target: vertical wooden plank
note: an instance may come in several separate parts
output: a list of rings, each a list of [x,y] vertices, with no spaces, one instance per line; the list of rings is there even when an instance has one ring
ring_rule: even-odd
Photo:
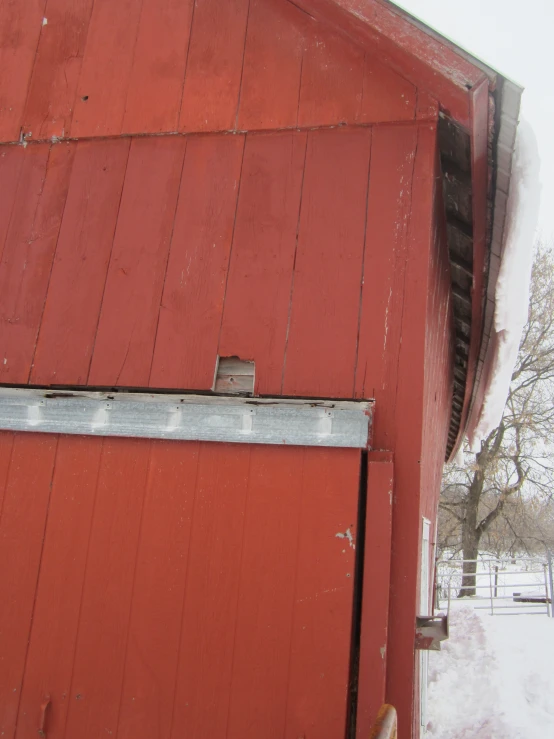
[[[221,319],[243,152],[244,138],[236,136],[193,137],[188,141],[160,314],[150,382],[151,387],[168,387],[209,390],[213,385],[217,354],[217,345]]]
[[[28,382],[47,290],[53,258],[66,199],[75,147],[74,143],[51,146],[37,145],[28,148],[18,189],[24,202],[18,202],[12,213],[12,218],[0,266],[0,294],[2,298],[0,309],[0,381],[12,383],[24,383]]]
[[[379,62],[376,57],[366,53],[364,62],[363,93],[357,120],[365,123],[412,120],[415,118],[416,102],[418,97],[416,87],[386,65]]]
[[[125,107],[122,130],[126,133],[151,133],[177,130],[181,98],[184,81],[186,60],[194,0],[143,0],[141,15]]]
[[[38,385],[58,384],[79,385],[86,384],[112,245],[130,144],[130,139],[83,141],[78,143],[57,247],[31,375],[31,382]]]
[[[307,42],[303,60],[298,119],[298,126],[315,126],[354,122],[358,117],[362,99],[364,68],[364,51],[348,39],[330,32],[322,25],[318,25],[312,32]]]
[[[239,581],[244,533],[244,519],[249,475],[250,447],[246,445],[206,444],[201,444],[193,523],[191,535],[177,679],[171,738],[190,737],[197,739],[226,739],[235,636],[236,613],[239,595]]]
[[[294,4],[277,0],[251,0],[245,50],[238,119],[238,130],[292,127],[297,124],[299,95],[306,17]]]
[[[0,611],[0,709],[0,735],[13,736],[15,729],[35,597],[57,442],[56,435],[20,434],[15,437],[0,524],[0,591],[2,595],[2,607]]]
[[[122,685],[137,549],[149,459],[150,441],[134,439],[105,439],[100,468],[81,606],[65,736],[93,739],[103,735],[116,735]]]
[[[25,151],[22,147],[16,146],[2,146],[0,149],[0,261],[3,252],[18,191],[19,180],[23,166]]]
[[[399,349],[401,342],[401,327],[404,308],[404,290],[408,242],[408,229],[411,209],[414,159],[417,143],[417,126],[404,126],[376,127],[373,132],[370,182],[369,187],[363,285],[355,391],[356,397],[375,398],[377,409],[374,430],[374,444],[376,448],[393,449]]]
[[[143,523],[137,558],[135,580],[129,627],[124,683],[117,735],[121,739],[149,739],[154,736],[169,737],[170,733],[178,659],[184,594],[199,451],[199,443],[154,441],[152,445],[151,460],[143,514]]]
[[[93,385],[108,385],[147,386],[151,367],[159,309],[179,188],[185,145],[183,137],[149,137],[134,139],[131,145],[117,225],[88,382]]]
[[[280,394],[281,388],[292,279],[296,247],[297,229],[306,146],[306,133],[287,132],[279,134],[248,135],[246,142],[240,192],[219,348],[220,356],[237,356],[255,361],[256,394]]]
[[[61,436],[59,440],[43,550],[29,648],[21,698],[16,737],[36,736],[40,722],[40,706],[48,694],[52,702],[48,709],[46,729],[49,739],[63,738],[68,707],[71,703],[70,686],[90,530],[103,439],[73,436]]]
[[[418,129],[417,150],[414,162],[413,187],[406,266],[405,296],[401,332],[402,340],[399,352],[394,446],[395,454],[395,496],[393,508],[393,555],[391,565],[390,610],[386,700],[398,709],[400,736],[410,735],[417,710],[413,700],[415,684],[413,624],[416,616],[421,528],[422,454],[423,450],[425,347],[430,255],[433,236],[433,198],[436,185],[435,172],[437,149],[436,124],[421,124]]]
[[[352,397],[356,361],[359,305],[363,266],[363,252],[371,133],[370,129],[310,131],[308,138],[298,245],[283,389],[284,394],[313,396]]]
[[[196,0],[195,5],[180,115],[179,128],[184,131],[218,131],[231,130],[235,128],[243,61],[249,0],[227,0],[223,3],[218,0]]]
[[[127,92],[138,31],[142,0],[95,0],[88,32],[86,46],[75,97],[73,117],[69,134],[74,138],[96,136],[117,135],[121,133]]]
[[[289,662],[295,592],[295,577],[300,536],[300,512],[302,501],[304,449],[299,447],[279,448],[256,446],[251,451],[250,475],[241,570],[240,595],[237,614],[229,720],[227,732],[228,739],[241,739],[247,736],[259,736],[265,739],[281,739],[284,735],[288,692]]]
[[[391,453],[369,452],[368,457],[367,502],[365,534],[361,624],[357,705],[356,738],[363,739],[369,737],[378,712],[385,700],[385,688],[387,657],[392,521],[393,475],[394,467]]]
[[[46,0],[3,0],[0,6],[0,74],[0,141],[17,141],[19,138],[26,97],[40,35]]]
[[[45,20],[41,32],[23,118],[23,129],[27,138],[44,140],[53,137],[63,137],[69,134],[75,97],[93,4],[93,0],[48,0],[44,12]]]
[[[300,534],[297,561],[293,631],[290,656],[288,696],[285,737],[314,736],[331,739],[344,735],[349,694],[349,677],[355,550],[360,462],[360,450],[318,449],[305,449],[302,483],[302,500],[300,518]],[[354,538],[350,543],[347,532]]]

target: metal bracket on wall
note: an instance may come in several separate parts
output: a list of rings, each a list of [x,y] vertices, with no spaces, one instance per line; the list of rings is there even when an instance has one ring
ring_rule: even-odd
[[[98,392],[44,389],[10,388],[0,388],[0,430],[104,436],[136,437],[165,439],[331,447],[368,448],[372,429],[373,401],[346,401],[262,398],[250,398],[129,392]]]
[[[427,650],[440,651],[441,647],[440,642],[447,639],[449,635],[448,628],[448,615],[426,616],[416,616],[415,648],[421,650]]]

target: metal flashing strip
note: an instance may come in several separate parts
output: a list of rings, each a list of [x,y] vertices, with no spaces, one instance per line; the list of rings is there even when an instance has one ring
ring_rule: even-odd
[[[367,448],[371,433],[373,401],[351,401],[270,399],[121,392],[57,391],[50,389],[0,388],[0,430],[103,436],[110,436],[266,444],[332,447]]]

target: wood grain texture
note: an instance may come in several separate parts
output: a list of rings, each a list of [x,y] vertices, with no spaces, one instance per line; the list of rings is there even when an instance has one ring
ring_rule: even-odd
[[[134,139],[131,145],[117,225],[88,381],[92,385],[120,385],[146,387],[149,380],[162,292],[181,176],[185,142],[181,137],[153,137]]]
[[[256,364],[256,380],[255,393],[260,394],[279,394],[281,390],[291,288],[296,248],[297,232],[306,146],[306,133],[291,133],[248,135],[246,142],[232,253],[219,347],[220,356],[239,356],[244,359],[253,359]]]
[[[61,435],[58,445],[46,528],[30,639],[16,734],[17,739],[36,735],[39,724],[39,708],[46,695],[50,696],[52,702],[47,712],[46,735],[52,739],[61,739],[64,735],[67,712],[72,700],[70,688],[88,546],[103,439]],[[36,441],[39,437],[33,434],[28,436]]]
[[[357,349],[358,317],[362,273],[371,133],[369,129],[345,130],[347,129],[313,131],[309,133],[300,219],[300,224],[283,389],[284,394],[318,397],[352,397]]]
[[[306,449],[302,474],[302,496],[300,516],[300,535],[297,554],[294,617],[290,653],[289,681],[285,737],[312,736],[330,739],[343,735],[345,730],[348,693],[355,552],[346,539],[337,537],[337,533],[344,534],[348,528],[356,541],[360,452],[356,450],[340,450]]]
[[[245,35],[248,16],[249,0],[227,0],[223,4],[218,0],[196,0],[180,113],[179,129],[183,131],[222,131],[235,129],[244,54]]]
[[[209,390],[213,384],[217,358],[217,347],[232,238],[243,153],[244,139],[238,136],[194,137],[188,141],[164,289],[150,382],[151,387],[174,387]]]
[[[95,0],[92,12],[73,110],[73,117],[69,134],[75,138],[82,137],[116,135],[121,133],[128,87],[130,79],[139,26],[142,0],[119,0],[115,3],[111,0]]]
[[[52,146],[42,145],[29,147],[25,154],[24,167],[19,180],[18,194],[23,198],[13,209],[0,266],[0,294],[2,298],[0,309],[0,381],[12,383],[28,383],[51,271],[53,258],[68,190],[71,169],[76,145],[72,142]]]
[[[183,85],[194,0],[142,0],[141,14],[126,99],[122,128],[123,133],[151,133],[177,131],[179,108]]]
[[[179,661],[171,735],[172,739],[189,736],[199,739],[226,739],[235,644],[235,637],[243,541],[245,534],[244,524],[249,475],[251,449],[248,445],[214,444],[202,443],[196,485],[196,497],[189,550]]]
[[[181,632],[191,527],[196,485],[199,451],[199,443],[154,442],[151,447],[150,465],[145,496],[142,528],[138,547],[126,653],[122,697],[117,733],[119,739],[149,739],[154,736],[170,736]]]
[[[0,659],[0,732],[7,736],[13,736],[15,731],[35,599],[35,594],[39,572],[57,442],[56,435],[18,434],[14,440],[9,471],[6,481],[0,528],[0,585],[3,596],[3,604],[0,610],[0,640],[2,644]]]
[[[68,135],[71,125],[75,98],[94,0],[48,0],[44,12],[46,23],[42,26],[23,118],[23,129],[27,139],[42,140],[54,137],[62,138]]]
[[[239,130],[273,129],[296,126],[298,118],[298,105],[303,53],[307,22],[306,16],[293,4],[279,0],[250,0],[250,7],[240,95],[240,106],[237,126]]]
[[[35,384],[82,385],[87,381],[113,240],[130,145],[130,139],[80,142],[77,147],[69,185],[69,191],[62,222],[31,375],[31,382]]]
[[[359,116],[362,99],[364,79],[364,50],[343,37],[335,34],[322,24],[312,31],[307,41],[303,59],[298,118],[298,126],[330,125],[340,123],[353,123]]]
[[[363,739],[369,737],[378,713],[385,700],[389,605],[394,469],[392,453],[370,452],[368,456],[367,501],[364,554],[361,625],[359,663],[356,738]]]
[[[41,31],[46,0],[4,0],[0,6],[0,86],[0,141],[16,141],[20,138],[21,123],[36,51]]]
[[[364,62],[363,91],[357,120],[365,123],[403,121],[414,120],[418,98],[416,87],[391,69],[377,60],[374,56],[366,54]]]
[[[104,734],[116,735],[124,670],[130,613],[139,535],[150,454],[150,441],[133,439],[104,439],[83,589],[65,735],[92,739]]]
[[[396,395],[397,391],[399,351],[402,334],[402,318],[404,310],[404,290],[407,258],[409,226],[412,203],[414,158],[417,146],[418,128],[413,126],[375,128],[373,132],[371,167],[368,201],[363,284],[355,390],[356,397],[376,398],[376,408],[373,447],[379,449],[394,449]]]

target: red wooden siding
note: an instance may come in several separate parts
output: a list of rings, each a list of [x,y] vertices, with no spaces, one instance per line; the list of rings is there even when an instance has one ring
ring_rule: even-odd
[[[198,0],[194,4],[193,19],[183,89],[178,129],[184,131],[212,131],[231,130],[235,128],[243,65],[247,19],[249,15],[250,0],[228,0],[222,4],[219,0]]]
[[[0,710],[4,734],[25,738],[39,730],[42,703],[49,697],[45,728],[49,737],[96,737],[105,732],[117,737],[190,736],[210,738],[255,736],[276,737],[309,734],[335,739],[345,725],[348,694],[354,551],[335,535],[350,527],[355,536],[360,454],[357,450],[330,450],[68,437],[0,434],[0,477],[5,498],[0,528],[0,550],[13,567],[1,568],[4,605],[0,618],[3,641]]]
[[[422,515],[435,523],[444,457],[442,452],[446,445],[451,410],[454,358],[453,327],[450,268],[446,242],[442,189],[436,185],[433,208],[433,237],[429,263],[427,315],[427,328],[425,348],[425,371],[423,433],[424,460],[422,467]]]
[[[389,597],[392,527],[392,502],[394,486],[394,472],[393,455],[389,452],[369,452],[368,457],[367,496],[361,618],[356,735],[357,739],[366,739],[370,734],[379,710],[386,699],[386,682],[388,639]]]
[[[150,382],[151,387],[178,387],[192,389],[210,389],[213,384],[218,343],[233,234],[245,139],[241,136],[221,137],[199,137],[188,140],[160,310]]]
[[[11,0],[4,3],[0,12],[2,76],[0,80],[0,141],[18,141],[21,130],[28,140],[109,136],[131,133],[188,132],[270,129],[307,125],[312,126],[342,123],[414,120],[416,88],[361,46],[334,32],[328,24],[315,21],[288,0],[234,0],[223,4],[214,0],[122,0],[114,5],[110,0],[29,0],[23,8]]]
[[[53,261],[70,181],[70,172],[76,145],[64,143],[53,147],[44,146],[34,147],[24,159],[18,185],[18,193],[12,208],[10,223],[4,244],[0,266],[0,328],[1,340],[0,381],[18,383],[28,382]]]
[[[0,584],[3,595],[3,605],[0,611],[0,640],[2,644],[0,659],[0,735],[13,736],[21,695],[21,687],[27,654],[30,628],[31,624],[50,495],[50,487],[56,454],[57,438],[51,435],[17,435],[10,446],[11,434],[0,434],[8,440],[3,445],[3,452],[11,451],[8,471],[2,482],[3,503],[0,521]],[[7,464],[3,461],[4,471]]]
[[[355,392],[357,397],[373,397],[377,399],[374,439],[375,449],[394,449],[399,364],[398,359],[402,333],[405,295],[404,290],[409,241],[408,237],[412,203],[414,161],[419,130],[416,126],[375,128],[373,132],[372,160],[367,211],[366,246],[364,265],[364,288],[362,293]]]
[[[219,353],[223,356],[237,355],[244,359],[252,358],[256,360],[255,392],[262,394],[280,394],[282,390],[284,364],[296,252],[296,248],[306,153],[307,135],[303,132],[286,132],[279,134],[260,134],[247,137],[234,235],[232,258],[227,285],[219,345]]]
[[[185,146],[184,138],[136,138],[131,145],[110,260],[88,381],[94,385],[121,385],[148,386],[168,256],[182,171]]]
[[[309,134],[298,239],[298,243],[283,388],[284,392],[290,395],[352,397],[356,359],[359,306],[362,276],[370,149],[370,130],[361,128],[356,130],[320,131]]]
[[[210,391],[218,355],[255,361],[256,394],[376,399],[373,447],[395,452],[389,609],[388,564],[365,572],[379,592],[362,617],[359,730],[366,732],[383,697],[398,707],[401,739],[408,738],[415,716],[413,627],[416,607],[421,515],[433,516],[449,415],[451,351],[450,291],[436,165],[436,127],[439,103],[427,90],[442,90],[462,118],[467,118],[468,94],[451,81],[435,83],[426,64],[402,65],[390,42],[381,53],[384,30],[396,38],[390,14],[379,5],[379,32],[365,36],[351,15],[335,8],[334,24],[311,18],[312,0],[93,0],[3,0],[0,17],[0,384],[144,387]],[[0,730],[21,739],[38,731],[41,704],[49,694],[48,737],[147,736],[337,738],[345,728],[351,633],[354,551],[335,535],[356,524],[360,452],[0,434],[0,562],[0,593],[14,593],[0,614],[0,635],[11,635],[0,659]],[[375,452],[369,466],[367,554],[378,560],[389,544],[391,459]],[[379,650],[387,642],[386,666]]]
[[[444,403],[450,392],[449,376],[438,378],[451,347],[447,273],[445,272],[446,248],[436,209],[436,164],[437,158],[436,127],[426,123],[418,128],[417,152],[414,159],[412,201],[407,234],[406,266],[401,331],[402,341],[399,346],[394,427],[395,473],[395,492],[393,510],[393,553],[392,557],[386,699],[398,709],[400,737],[409,737],[418,710],[414,705],[414,675],[414,621],[417,606],[422,506],[422,499],[429,495],[426,488],[432,478],[436,486],[444,454],[449,415],[448,403]],[[433,433],[424,433],[424,428],[433,424]]]
[[[375,445],[392,448],[395,437],[398,368],[414,157],[420,124],[406,125],[228,136],[157,137],[65,144],[33,144],[8,151],[10,156],[0,160],[0,175],[18,178],[20,195],[12,202],[0,272],[4,293],[0,318],[0,378],[7,383],[144,387],[211,390],[217,356],[236,356],[255,361],[257,393],[333,397],[372,397],[378,401]]]
[[[66,202],[38,341],[30,381],[35,384],[86,384],[88,376],[108,268],[130,146],[130,139],[94,141],[78,144],[72,169],[68,197]]]

